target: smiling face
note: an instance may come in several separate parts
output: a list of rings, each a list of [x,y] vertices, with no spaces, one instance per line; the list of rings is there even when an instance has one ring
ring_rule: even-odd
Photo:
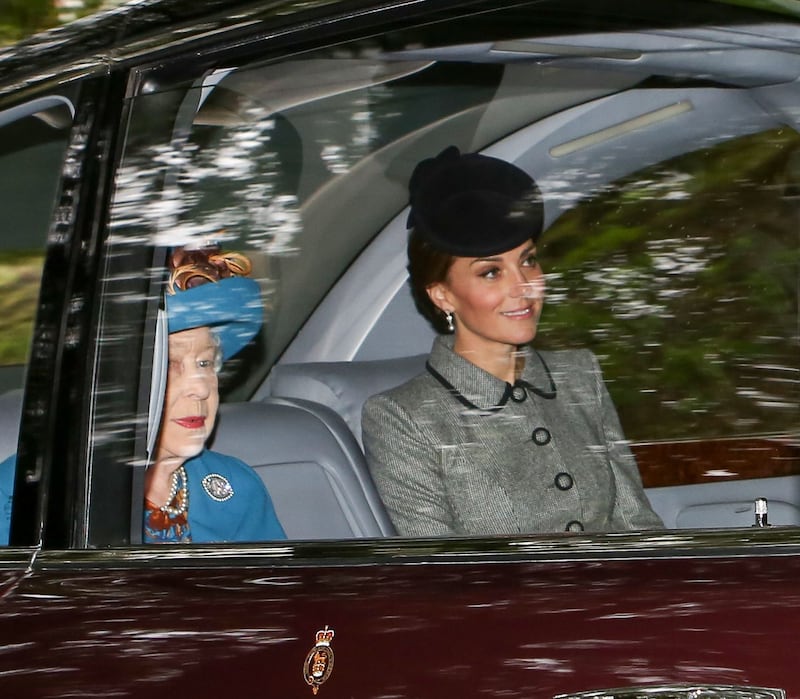
[[[157,451],[157,461],[174,458],[184,461],[200,453],[213,429],[219,403],[217,370],[218,344],[207,326],[169,334],[169,366],[162,424]]]
[[[480,366],[480,357],[505,353],[534,339],[544,299],[544,276],[536,258],[536,247],[531,240],[504,253],[483,258],[455,257],[445,281],[431,285],[427,291],[433,303],[445,312],[451,311],[456,317],[454,350]]]

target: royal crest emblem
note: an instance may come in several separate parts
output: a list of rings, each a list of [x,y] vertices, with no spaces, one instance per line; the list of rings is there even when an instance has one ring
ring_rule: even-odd
[[[213,499],[219,502],[223,502],[229,499],[234,495],[234,491],[229,481],[224,476],[214,473],[206,475],[202,480],[202,485],[206,493]]]
[[[334,655],[331,643],[335,632],[326,625],[324,629],[316,632],[316,644],[307,655],[304,664],[304,678],[307,684],[311,686],[312,691],[315,696],[321,686],[331,675],[334,664]]]

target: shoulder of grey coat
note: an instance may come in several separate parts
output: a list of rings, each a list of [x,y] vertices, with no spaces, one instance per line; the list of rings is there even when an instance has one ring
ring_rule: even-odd
[[[538,352],[550,372],[558,390],[568,390],[569,387],[585,389],[587,380],[591,377],[592,382],[600,380],[600,368],[595,354],[587,349],[544,351]],[[379,405],[384,405],[388,402],[393,403],[410,412],[417,412],[426,408],[437,409],[438,401],[431,403],[429,398],[440,393],[443,398],[448,392],[429,372],[424,371],[403,384],[372,396],[365,401],[363,408],[364,415],[373,414]],[[528,361],[536,361],[534,356]]]

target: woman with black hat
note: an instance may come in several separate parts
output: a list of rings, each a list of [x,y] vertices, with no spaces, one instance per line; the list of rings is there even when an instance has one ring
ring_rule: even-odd
[[[452,146],[436,157],[419,163],[411,178],[408,251],[411,286],[418,307],[439,331],[424,373],[399,387],[367,400],[363,413],[364,442],[370,470],[398,533],[405,536],[509,534],[549,531],[600,531],[659,528],[664,526],[647,501],[633,455],[629,450],[595,356],[587,350],[539,352],[528,346],[535,337],[544,297],[544,277],[536,256],[536,242],[542,230],[543,210],[540,193],[533,179],[511,163],[479,154],[462,154]]]
[[[250,272],[250,262],[240,254],[222,252],[213,247],[189,251],[179,248],[171,257],[171,274],[165,301],[168,340],[166,390],[156,389],[154,399],[163,395],[163,410],[153,452],[153,463],[148,467],[145,483],[144,540],[150,543],[253,541],[285,538],[285,533],[275,513],[271,499],[261,479],[248,465],[233,457],[208,450],[205,445],[214,428],[219,402],[217,373],[222,363],[243,349],[260,329],[263,311],[258,283],[244,276]]]

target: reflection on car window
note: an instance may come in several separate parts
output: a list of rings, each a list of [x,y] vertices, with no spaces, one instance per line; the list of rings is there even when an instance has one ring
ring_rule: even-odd
[[[73,111],[71,104],[62,96],[49,96],[19,105],[0,113],[0,210],[4,211],[0,235],[0,543],[7,544],[22,392],[32,335],[44,258],[46,239],[54,204]]]
[[[128,376],[127,400],[99,411],[98,434],[132,464],[141,465],[144,451],[133,432],[142,426],[149,375],[153,324],[163,289],[164,254],[176,246],[212,242],[247,254],[262,290],[265,323],[259,337],[224,368],[219,386],[225,403],[272,396],[270,369],[301,344],[309,319],[349,328],[353,317],[368,316],[369,333],[386,330],[384,299],[400,300],[406,255],[368,256],[392,236],[404,241],[408,179],[415,164],[450,145],[507,159],[536,177],[544,196],[546,229],[539,243],[549,293],[536,346],[542,349],[589,348],[597,355],[645,481],[667,526],[721,526],[750,523],[753,497],[781,492],[797,470],[797,300],[798,258],[796,230],[799,138],[783,102],[749,94],[752,86],[772,86],[780,77],[780,68],[762,61],[746,77],[717,63],[688,65],[714,57],[702,51],[686,54],[684,41],[697,39],[692,28],[659,38],[658,50],[649,51],[650,35],[637,36],[637,59],[627,60],[625,38],[614,34],[541,37],[517,15],[500,12],[482,17],[488,24],[468,25],[455,46],[435,27],[333,47],[284,60],[220,61],[220,69],[160,86],[156,70],[147,93],[134,96],[112,217],[103,353],[135,336],[143,369],[134,377],[125,375],[128,356],[101,362],[99,401],[120,401],[119,375]],[[377,285],[357,304],[325,305],[364,260],[360,273]],[[429,338],[407,316],[394,334]],[[783,523],[800,523],[800,502],[789,502]],[[736,33],[722,29],[728,50],[736,52]],[[282,516],[280,488],[270,487]],[[315,356],[326,360],[329,349],[318,345]],[[120,440],[119,424],[133,426]],[[734,489],[702,490],[725,483]],[[393,344],[374,342],[374,352]],[[130,299],[145,299],[137,311]]]
[[[271,365],[312,310],[360,250],[406,201],[402,144],[411,136],[455,115],[473,112],[492,98],[503,72],[496,66],[439,65],[428,61],[364,58],[338,49],[335,53],[241,69],[208,80],[182,154],[184,161],[174,192],[183,206],[168,233],[171,240],[202,234],[236,239],[235,247],[247,249],[268,287],[267,316],[264,337],[266,356],[261,361],[263,367]],[[237,396],[249,393],[264,374],[263,368]]]
[[[610,386],[629,437],[643,443],[683,440],[731,440],[728,455],[743,468],[748,452],[753,455],[750,476],[783,475],[792,451],[779,445],[797,432],[799,358],[797,353],[798,275],[796,168],[800,147],[800,135],[785,127],[735,139],[712,148],[698,150],[635,173],[564,215],[546,234],[550,306],[544,320],[543,341],[552,346],[591,346],[601,355]],[[693,467],[701,473],[713,468],[698,442]],[[656,448],[640,446],[640,460],[650,461]],[[683,462],[692,461],[691,446],[683,445]],[[743,438],[779,438],[770,448],[765,440]]]

